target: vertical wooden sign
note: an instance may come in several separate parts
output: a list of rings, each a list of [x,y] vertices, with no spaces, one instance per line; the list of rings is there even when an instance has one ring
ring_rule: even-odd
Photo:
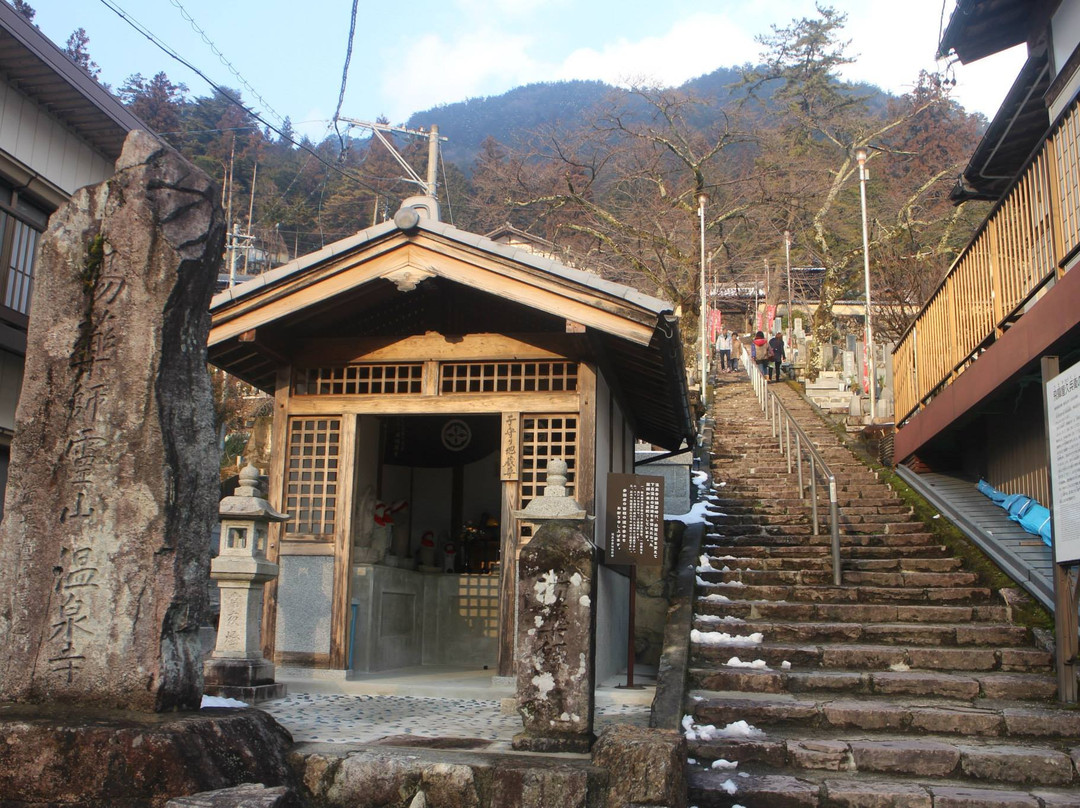
[[[500,475],[501,481],[517,481],[519,477],[520,439],[520,415],[516,412],[505,412],[502,417],[501,436]]]

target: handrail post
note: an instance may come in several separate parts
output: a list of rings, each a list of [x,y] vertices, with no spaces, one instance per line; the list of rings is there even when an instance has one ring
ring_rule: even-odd
[[[819,535],[818,507],[816,478],[817,476],[816,460],[811,453],[810,460],[810,491],[812,512],[813,536]]]
[[[792,471],[791,434],[791,422],[790,417],[785,420],[785,428],[787,447],[787,473],[790,475]]]
[[[801,436],[796,432],[796,463],[798,479],[799,495],[800,500],[804,498],[803,475],[802,464],[801,441]]]
[[[835,476],[830,474],[828,478],[829,485],[830,505],[831,540],[833,563],[833,573],[834,585],[840,586],[842,577],[841,572],[839,526],[838,507]]]

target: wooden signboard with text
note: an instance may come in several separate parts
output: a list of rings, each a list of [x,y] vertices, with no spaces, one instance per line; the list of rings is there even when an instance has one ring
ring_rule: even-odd
[[[606,516],[609,564],[639,566],[663,566],[663,527],[664,477],[658,476],[612,473],[607,478]]]

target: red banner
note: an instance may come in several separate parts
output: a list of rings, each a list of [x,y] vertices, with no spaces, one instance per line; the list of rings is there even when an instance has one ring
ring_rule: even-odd
[[[776,315],[776,305],[771,305],[766,307],[767,321],[767,328],[763,329],[765,334],[768,336],[773,333]]]
[[[708,323],[709,340],[711,344],[715,344],[717,337],[722,329],[723,324],[722,317],[722,312],[714,308],[709,310],[707,323]]]

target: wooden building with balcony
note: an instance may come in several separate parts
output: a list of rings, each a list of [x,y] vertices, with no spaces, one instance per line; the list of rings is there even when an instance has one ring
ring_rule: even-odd
[[[1027,46],[1027,60],[956,186],[953,199],[983,199],[995,202],[989,215],[898,343],[893,356],[896,418],[894,457],[899,464],[969,479],[983,478],[1006,493],[1024,493],[1049,506],[1049,484],[1040,359],[1056,355],[1063,371],[1080,359],[1080,172],[1080,1],[959,0],[938,49],[966,64],[1014,46]]]
[[[600,551],[597,677],[616,673],[626,660],[627,577],[605,564],[605,475],[633,472],[635,438],[675,451],[694,437],[676,317],[669,304],[537,255],[440,223],[432,200],[417,197],[390,220],[219,294],[213,299],[210,361],[275,398],[269,498],[289,519],[270,535],[268,556],[280,565],[280,579],[267,589],[263,627],[264,653],[278,664],[336,671],[338,675],[428,664],[487,666],[505,676],[513,673],[516,556],[528,533],[510,514],[541,493],[547,458],[567,460],[571,493],[595,519],[594,539]]]

